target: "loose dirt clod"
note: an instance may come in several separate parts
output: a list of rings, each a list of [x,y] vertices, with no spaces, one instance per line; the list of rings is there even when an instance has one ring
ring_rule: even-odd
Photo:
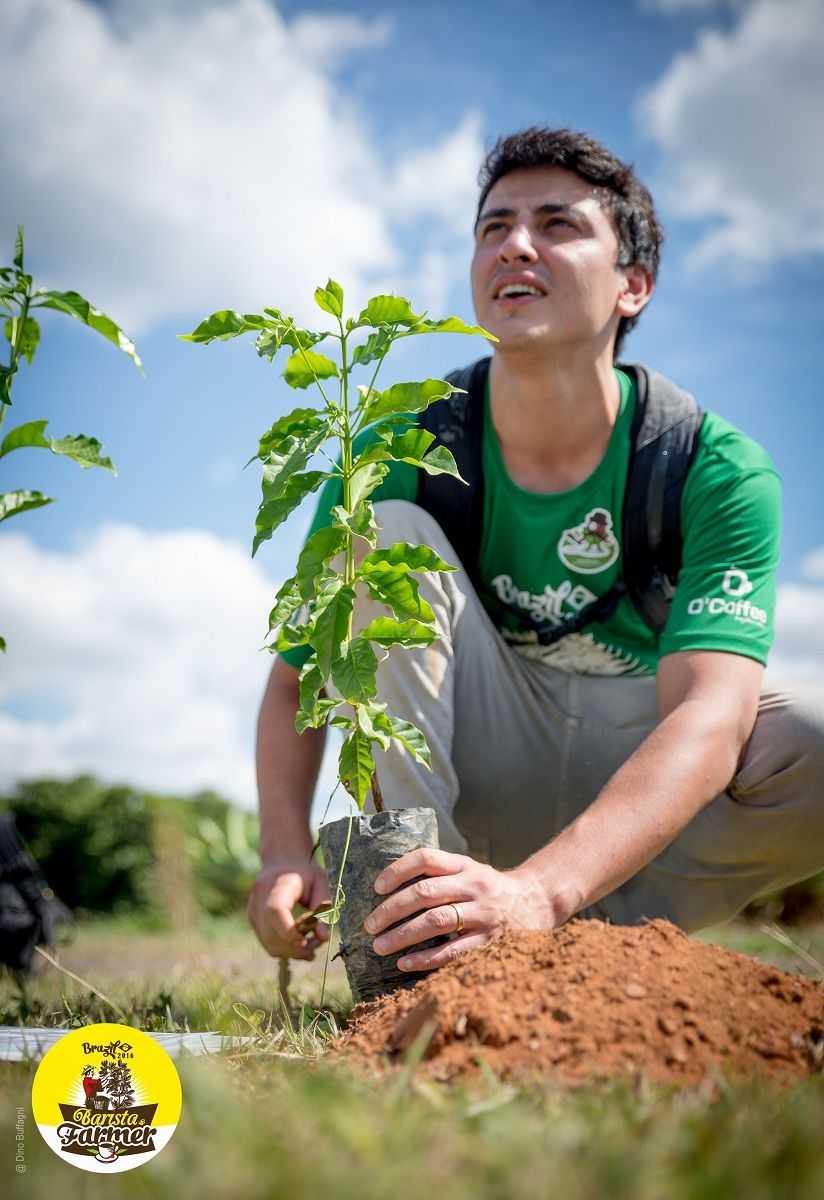
[[[450,1080],[477,1073],[481,1058],[503,1078],[540,1074],[567,1085],[630,1074],[661,1082],[697,1083],[722,1076],[739,1079],[760,1075],[785,1084],[824,1067],[824,985],[765,965],[739,954],[691,939],[669,922],[657,920],[635,927],[611,926],[603,922],[578,920],[552,932],[510,932],[492,944],[467,953],[409,989],[354,1007],[348,1028],[332,1047],[332,1053],[364,1066],[387,1070],[403,1061],[404,1054],[425,1027],[432,1031],[419,1069],[436,1078]]]

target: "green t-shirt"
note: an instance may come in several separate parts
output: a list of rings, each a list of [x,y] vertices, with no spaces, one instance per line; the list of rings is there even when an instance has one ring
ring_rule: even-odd
[[[479,596],[511,649],[569,672],[598,675],[655,674],[659,657],[681,650],[717,650],[743,655],[765,663],[771,642],[780,528],[781,482],[764,449],[713,412],[705,415],[681,503],[683,556],[679,582],[665,629],[658,637],[647,627],[627,597],[622,598],[612,617],[545,648],[527,623],[517,619],[519,609],[539,620],[560,621],[608,591],[620,574],[622,512],[629,457],[631,424],[636,400],[634,382],[626,372],[615,369],[620,385],[620,408],[606,453],[597,468],[577,486],[561,493],[533,493],[518,486],[508,474],[491,417],[488,387],[485,401],[483,446],[484,512],[478,571],[483,585]],[[418,469],[407,463],[394,463],[372,500],[417,499]],[[322,490],[310,532],[329,523],[332,506],[342,503],[342,484],[334,478]],[[300,667],[311,651],[300,646],[282,654],[291,665]],[[354,440],[357,453],[376,436],[368,428]],[[495,596],[517,611],[502,611]]]

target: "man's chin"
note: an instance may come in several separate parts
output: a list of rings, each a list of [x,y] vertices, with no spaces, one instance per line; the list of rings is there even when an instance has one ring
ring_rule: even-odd
[[[553,346],[557,339],[545,325],[529,325],[525,323],[497,323],[498,327],[489,329],[497,336],[498,341],[495,347],[496,351],[515,352],[522,350],[548,349]]]

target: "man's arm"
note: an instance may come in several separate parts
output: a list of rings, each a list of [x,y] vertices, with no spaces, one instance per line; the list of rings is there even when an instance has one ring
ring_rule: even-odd
[[[260,845],[262,864],[286,856],[310,856],[312,846],[309,818],[311,803],[325,744],[326,729],[308,729],[302,734],[297,733],[294,722],[299,703],[299,672],[278,656],[274,662],[261,704],[257,727],[256,764],[261,826]]]
[[[387,867],[376,880],[376,891],[387,896],[366,921],[367,932],[380,935],[373,944],[377,953],[388,954],[409,947],[411,952],[397,963],[402,970],[419,971],[440,966],[467,950],[486,943],[510,926],[550,930],[606,895],[642,869],[679,835],[692,818],[730,783],[756,720],[763,665],[741,655],[710,651],[684,651],[661,658],[658,671],[659,724],[602,789],[590,806],[552,841],[512,871],[501,871],[463,856],[436,850],[415,850]],[[454,904],[459,904],[465,931],[447,944],[425,952],[413,947],[434,934],[456,930]]]
[[[260,847],[262,868],[251,892],[248,908],[249,918],[261,943],[273,956],[311,958],[319,942],[329,936],[325,926],[319,926],[313,935],[305,939],[296,929],[292,911],[297,902],[311,909],[330,897],[324,873],[318,865],[310,862],[312,847],[309,814],[325,742],[325,728],[297,733],[294,721],[299,702],[298,671],[278,656],[274,663],[262,701],[258,722],[256,757],[260,815]]]
[[[659,663],[657,681],[659,724],[607,783],[593,803],[551,843],[516,869],[516,873],[536,874],[549,895],[561,880],[573,913],[601,899],[641,870],[675,839],[698,812],[727,787],[733,777],[756,718],[764,666],[749,657],[711,651],[688,651],[665,656]]]

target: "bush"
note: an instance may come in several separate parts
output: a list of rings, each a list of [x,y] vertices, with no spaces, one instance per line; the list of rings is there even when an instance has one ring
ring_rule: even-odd
[[[0,809],[13,812],[20,831],[53,890],[70,908],[90,913],[134,914],[169,908],[176,881],[182,889],[193,892],[195,905],[209,914],[220,915],[242,908],[258,866],[258,818],[238,809],[213,792],[201,792],[189,798],[153,795],[125,786],[106,786],[87,774],[68,781],[46,779],[20,783],[14,794],[0,799]],[[163,861],[170,845],[182,847],[185,862]],[[180,829],[177,843],[168,838],[169,827]]]

